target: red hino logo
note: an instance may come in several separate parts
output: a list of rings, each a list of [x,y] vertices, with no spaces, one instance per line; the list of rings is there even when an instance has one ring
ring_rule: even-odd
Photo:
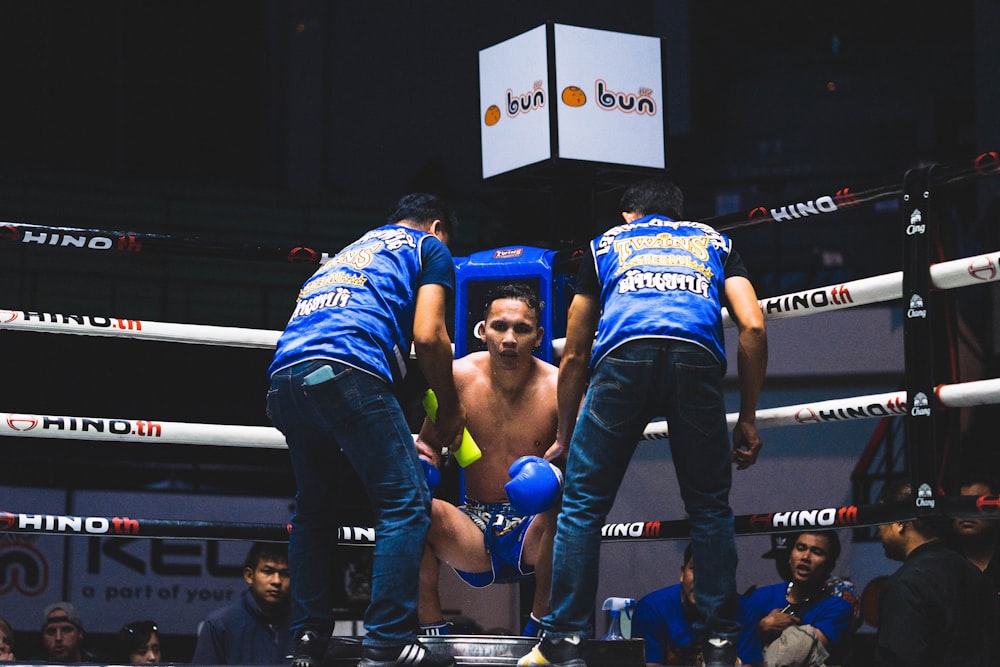
[[[302,246],[298,246],[293,248],[292,248],[288,255],[288,261],[292,263],[318,263],[320,254],[314,249]]]
[[[19,241],[21,238],[21,233],[19,229],[13,225],[5,224],[0,226],[0,241]]]
[[[9,414],[7,418],[7,424],[12,430],[19,431],[28,431],[37,427],[39,422],[37,417],[32,415],[18,414]]]
[[[819,418],[813,409],[809,407],[803,407],[795,413],[794,418],[799,423],[820,422]]]
[[[987,257],[981,257],[976,259],[969,265],[968,270],[971,277],[985,281],[991,281],[997,276],[997,268],[991,258]]]
[[[8,323],[16,321],[19,317],[20,314],[19,311],[0,310],[0,323]]]
[[[17,516],[11,513],[4,511],[0,511],[0,530],[8,530],[14,527],[16,524]]]
[[[976,503],[977,508],[982,511],[986,510],[987,508],[991,508],[993,512],[1000,510],[1000,496],[992,496],[984,495],[977,498]]]

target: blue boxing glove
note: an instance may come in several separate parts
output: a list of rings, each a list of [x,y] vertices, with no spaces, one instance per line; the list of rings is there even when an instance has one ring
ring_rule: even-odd
[[[441,483],[441,474],[440,470],[425,459],[421,458],[420,461],[423,466],[425,474],[425,478],[429,489],[432,491]]]
[[[506,494],[512,506],[522,515],[532,515],[541,513],[549,509],[555,502],[560,492],[563,481],[562,472],[555,466],[544,459],[536,456],[523,456],[516,460],[510,467],[508,472],[512,479],[505,484]]]

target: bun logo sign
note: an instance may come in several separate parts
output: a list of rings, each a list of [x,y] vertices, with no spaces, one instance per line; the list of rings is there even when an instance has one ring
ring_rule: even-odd
[[[586,93],[578,86],[572,85],[564,88],[561,95],[561,99],[566,106],[573,107],[581,107],[585,105],[587,101]]]
[[[499,107],[494,104],[488,107],[484,115],[484,122],[486,126],[492,126],[497,124],[501,117],[501,113]]]
[[[636,93],[617,92],[610,89],[604,80],[598,79],[595,83],[595,97],[597,105],[602,109],[608,111],[619,110],[626,113],[634,113],[652,116],[656,116],[656,103],[653,97],[652,89],[645,87],[640,87]]]
[[[479,51],[479,107],[484,179],[525,167],[551,161],[573,160],[661,169],[665,166],[665,94],[667,87],[662,66],[663,44],[661,38],[548,23]]]
[[[655,116],[657,112],[657,105],[651,88],[642,86],[634,93],[616,91],[609,87],[606,81],[602,79],[597,79],[594,84],[594,104],[603,111],[618,111],[650,116]],[[571,85],[565,87],[562,92],[560,98],[564,105],[571,107],[582,107],[586,105],[588,100],[586,93],[579,86]]]
[[[594,104],[601,110],[612,111],[649,116],[657,116],[657,105],[652,88],[641,85],[635,93],[613,90],[604,79],[597,79],[594,84]],[[511,88],[507,89],[504,102],[504,112],[508,118],[512,118],[537,110],[545,108],[547,95],[542,80],[537,80],[529,92],[515,93]],[[586,92],[580,86],[570,85],[563,88],[559,98],[566,107],[578,108],[586,106],[589,100]],[[496,104],[491,104],[484,111],[483,122],[488,127],[495,126],[500,122],[502,115],[500,107]]]
[[[546,93],[541,79],[534,82],[533,89],[526,93],[515,95],[511,89],[507,89],[506,96],[506,107],[507,115],[512,118],[521,113],[527,113],[534,110],[544,108],[546,104]]]
[[[504,110],[507,116],[511,118],[544,108],[546,104],[547,94],[542,80],[536,80],[529,91],[522,93],[515,93],[510,87],[506,90],[504,102]],[[497,125],[501,119],[501,110],[497,104],[491,104],[485,109],[483,121],[488,128]]]

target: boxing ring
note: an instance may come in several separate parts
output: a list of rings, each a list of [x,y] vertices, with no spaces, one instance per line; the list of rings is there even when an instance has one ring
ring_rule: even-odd
[[[758,410],[757,429],[896,417],[904,420],[912,486],[920,490],[917,502],[778,509],[766,513],[736,514],[736,534],[747,535],[797,531],[803,528],[859,528],[931,515],[1000,517],[1000,496],[950,497],[940,494],[939,453],[933,438],[933,422],[942,411],[1000,403],[1000,378],[934,385],[931,293],[1000,281],[1000,250],[931,264],[929,246],[935,220],[930,204],[944,186],[1000,174],[1000,155],[990,151],[959,167],[933,166],[911,170],[898,182],[856,192],[846,187],[833,194],[775,207],[756,207],[749,212],[707,220],[722,232],[754,225],[798,222],[891,199],[900,200],[905,253],[902,271],[760,299],[767,322],[890,302],[903,309],[905,388],[899,391],[843,397]],[[96,442],[266,449],[285,449],[284,437],[272,427],[140,420],[109,416],[36,414],[0,412],[0,436]],[[105,515],[76,516],[33,512],[31,508],[0,508],[0,533],[220,540],[286,541],[288,525]],[[305,246],[214,245],[209,249],[198,239],[114,231],[0,222],[0,242],[57,246],[74,250],[183,255],[209,254],[226,258],[320,264],[331,255]],[[0,309],[0,330],[120,338],[171,343],[266,349],[274,347],[280,331],[138,320],[100,314],[66,314]],[[474,641],[439,638],[464,664],[511,664],[533,644],[482,637]],[[684,539],[690,526],[684,519],[637,519],[604,525],[603,541],[621,542]],[[613,650],[594,640],[589,657],[592,664],[643,664],[642,654],[621,645]],[[341,525],[337,540],[343,546],[371,546],[378,537],[369,525]],[[329,659],[356,659],[357,644],[346,638],[332,644]],[[646,426],[644,440],[668,439],[669,425],[659,420]],[[564,341],[552,340],[553,355],[558,356]],[[726,416],[731,427],[737,422],[735,413]],[[726,327],[733,326],[727,312],[723,313]]]

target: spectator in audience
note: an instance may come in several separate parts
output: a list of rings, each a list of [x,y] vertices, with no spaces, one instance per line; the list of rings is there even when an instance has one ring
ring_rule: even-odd
[[[162,659],[161,647],[157,624],[149,619],[144,621],[134,621],[126,625],[119,631],[116,642],[116,654],[115,658],[124,664],[135,665],[160,663]]]
[[[243,577],[248,586],[236,602],[211,612],[202,623],[199,629],[192,663],[216,665],[226,664],[241,665],[284,663],[292,648],[290,637],[289,565],[286,544],[260,542],[252,546],[244,564]]]
[[[947,523],[933,517],[887,523],[879,526],[879,535],[886,557],[903,563],[888,579],[880,599],[874,663],[879,667],[940,667],[944,666],[985,667],[1000,664],[997,632],[1000,622],[997,598],[984,574],[974,565],[946,545]],[[901,480],[887,485],[881,495],[881,502],[914,502],[910,481]]]
[[[48,605],[43,611],[42,639],[44,654],[38,659],[52,663],[107,662],[102,657],[84,648],[84,628],[81,615],[74,605],[64,600]]]
[[[841,551],[840,539],[834,531],[803,531],[794,536],[788,558],[792,574],[789,580],[757,589],[748,597],[742,646],[746,645],[744,662],[783,665],[841,664],[848,651],[854,625],[855,613],[851,602],[835,595],[827,584]]]
[[[994,591],[1000,596],[1000,522],[994,519],[962,518],[953,519],[953,540],[956,550],[978,567],[991,581]],[[991,476],[983,474],[974,474],[964,478],[960,484],[959,493],[963,496],[997,495],[1000,491],[1000,481]]]
[[[691,547],[689,543],[684,551],[679,583],[652,592],[639,599],[632,616],[631,638],[645,640],[646,664],[652,667],[656,665],[694,665],[700,652],[692,622],[699,617],[694,596],[694,565]],[[746,663],[746,653],[742,650],[747,642],[745,637],[738,648],[739,658]],[[745,600],[741,598],[741,617],[744,612]]]
[[[9,622],[4,617],[0,616],[0,661],[13,661],[16,659],[14,651],[14,632]]]
[[[774,560],[777,573],[781,580],[788,581],[792,579],[791,567],[789,559],[792,544],[796,536],[794,533],[779,533],[770,535],[771,543],[771,549],[760,557]],[[856,625],[860,624],[860,596],[855,585],[851,580],[832,574],[826,583],[826,588],[831,595],[844,598],[851,604],[854,610]],[[758,586],[754,585],[743,594],[748,598]]]

